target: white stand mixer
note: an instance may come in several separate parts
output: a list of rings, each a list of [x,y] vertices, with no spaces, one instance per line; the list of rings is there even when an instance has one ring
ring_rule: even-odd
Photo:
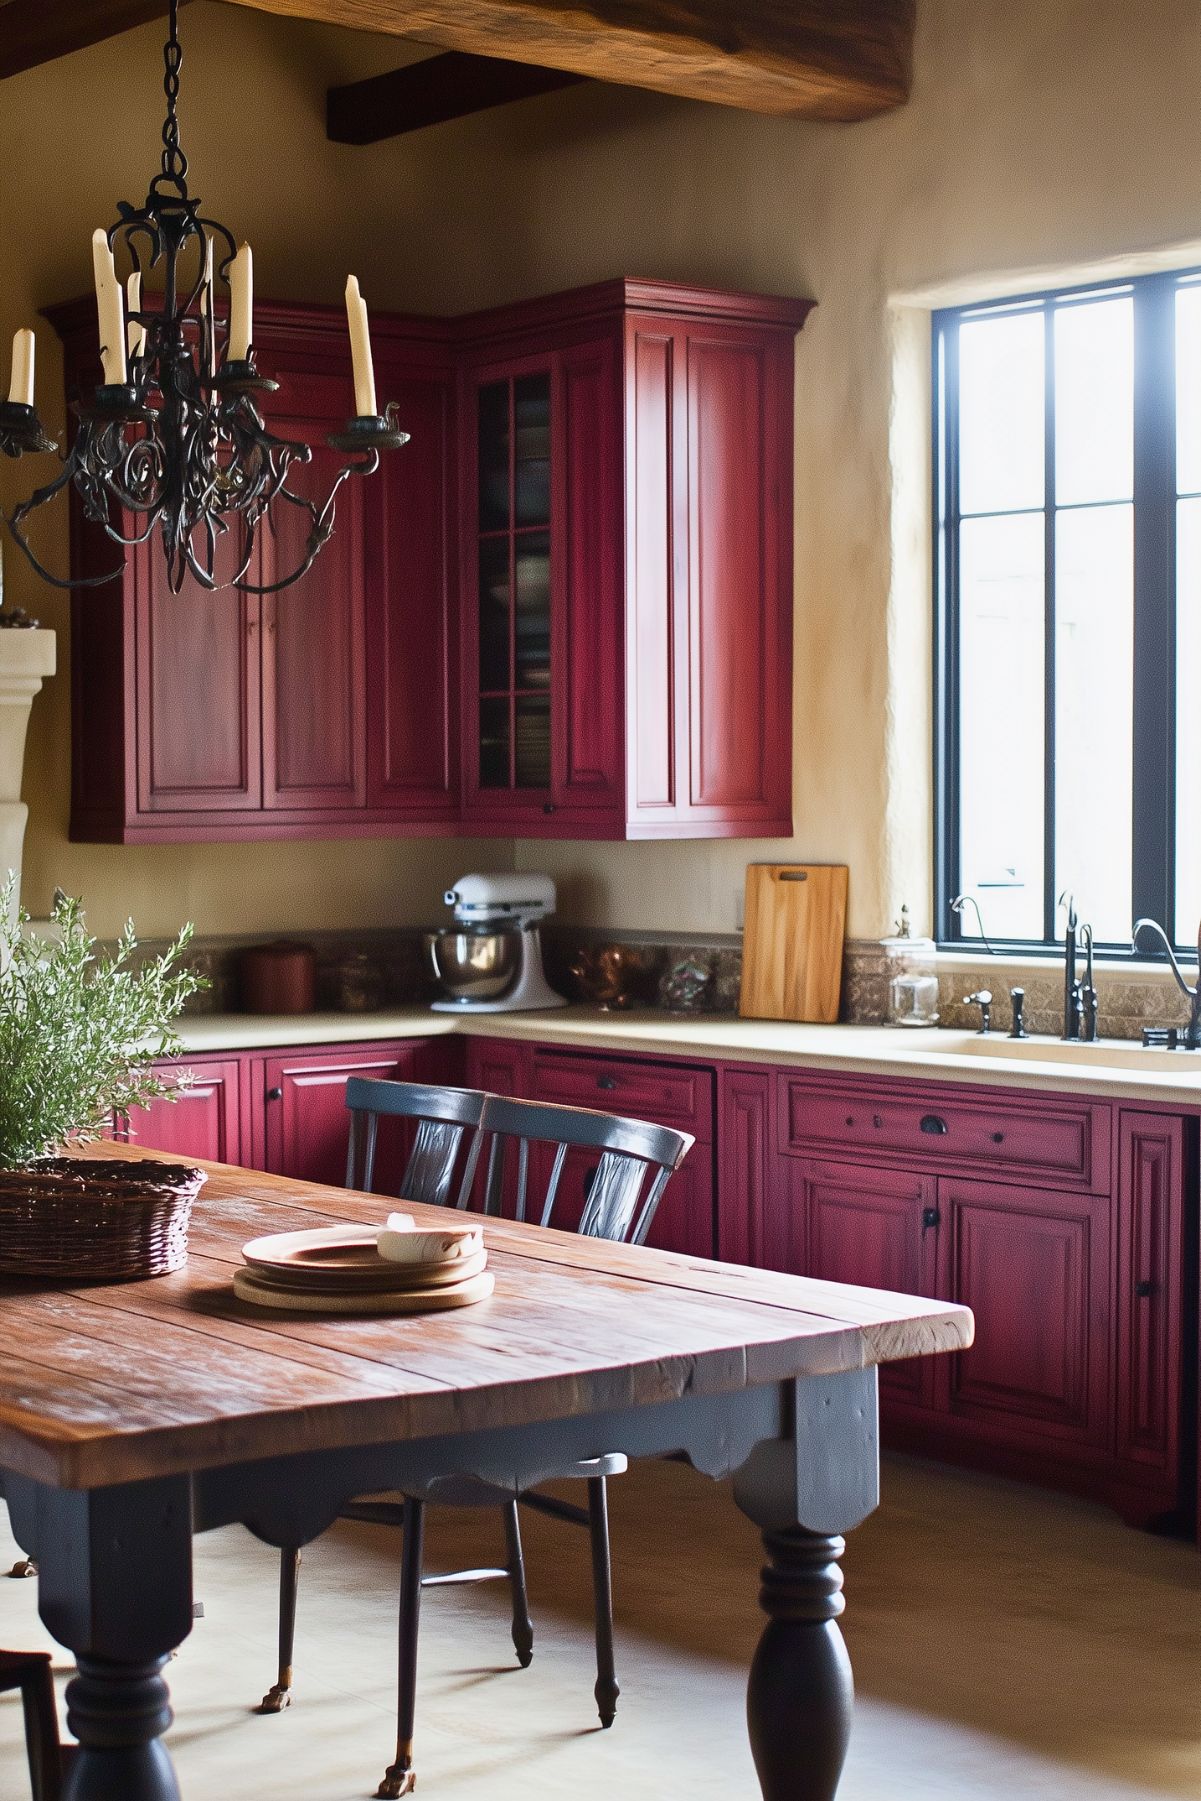
[[[428,936],[427,943],[435,974],[449,994],[431,1003],[435,1011],[485,1013],[556,1008],[567,1005],[566,999],[551,988],[544,975],[538,922],[553,913],[556,903],[555,883],[544,874],[485,875],[470,874],[460,878],[444,897],[454,914],[455,927]]]

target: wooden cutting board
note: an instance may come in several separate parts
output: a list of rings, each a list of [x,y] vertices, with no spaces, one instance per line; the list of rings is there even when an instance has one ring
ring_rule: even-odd
[[[848,882],[847,866],[749,865],[747,871],[740,1013],[743,1017],[833,1024],[838,1019]]]

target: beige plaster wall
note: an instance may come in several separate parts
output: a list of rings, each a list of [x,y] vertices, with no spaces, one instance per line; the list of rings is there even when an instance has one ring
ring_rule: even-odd
[[[444,880],[471,861],[549,868],[561,881],[566,913],[585,923],[729,930],[746,860],[780,855],[850,863],[853,933],[886,930],[904,898],[920,920],[929,900],[928,307],[934,300],[1021,286],[1048,273],[1189,259],[1201,232],[1201,17],[1192,0],[921,0],[915,95],[904,111],[853,129],[761,119],[643,93],[586,87],[360,151],[326,145],[321,128],[324,84],[400,60],[406,47],[198,3],[185,16],[184,137],[199,193],[254,244],[261,289],[334,300],[351,265],[377,304],[454,310],[626,271],[814,295],[820,303],[797,344],[796,840],[785,844],[482,847],[411,845],[117,849],[66,846],[66,683],[60,679],[37,707],[29,757],[27,888],[34,903],[55,879],[84,890],[105,921],[131,908],[156,928],[189,911],[204,929],[394,920],[429,914]],[[155,27],[5,83],[0,111],[0,333],[86,283],[88,236],[119,194],[141,195],[157,133]],[[58,372],[44,331],[43,394],[56,392]],[[42,618],[59,625],[63,612],[36,592]],[[13,574],[13,597],[29,603],[34,586]]]

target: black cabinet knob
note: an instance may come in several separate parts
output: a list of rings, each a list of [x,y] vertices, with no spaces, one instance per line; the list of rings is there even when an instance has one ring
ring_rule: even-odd
[[[921,1118],[920,1129],[923,1134],[932,1135],[946,1135],[949,1130],[946,1120],[934,1114],[926,1114]]]
[[[551,802],[546,802],[543,806],[543,812],[547,815],[551,815],[555,813],[557,809],[555,803]]]
[[[936,1207],[932,1206],[924,1209],[922,1213],[922,1227],[923,1233],[930,1229],[936,1228],[940,1225],[941,1219],[940,1210]]]
[[[1135,1295],[1139,1298],[1149,1298],[1155,1294],[1155,1283],[1148,1279],[1140,1279],[1135,1284]]]
[[[283,1097],[283,1088],[278,1086],[267,1089],[266,1098],[269,1101],[280,1101]]]
[[[607,1075],[603,1075],[597,1078],[597,1085],[598,1089],[610,1091],[615,1090],[618,1085],[616,1078]]]

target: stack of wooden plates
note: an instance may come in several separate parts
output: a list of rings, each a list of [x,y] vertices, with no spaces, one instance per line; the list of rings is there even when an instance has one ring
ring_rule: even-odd
[[[417,1228],[411,1217],[393,1214],[383,1230],[351,1225],[261,1237],[242,1247],[246,1266],[234,1274],[235,1295],[255,1305],[292,1311],[359,1314],[414,1314],[448,1310],[486,1299],[494,1291],[495,1277],[486,1269],[487,1255],[480,1225],[456,1224],[434,1230]]]

